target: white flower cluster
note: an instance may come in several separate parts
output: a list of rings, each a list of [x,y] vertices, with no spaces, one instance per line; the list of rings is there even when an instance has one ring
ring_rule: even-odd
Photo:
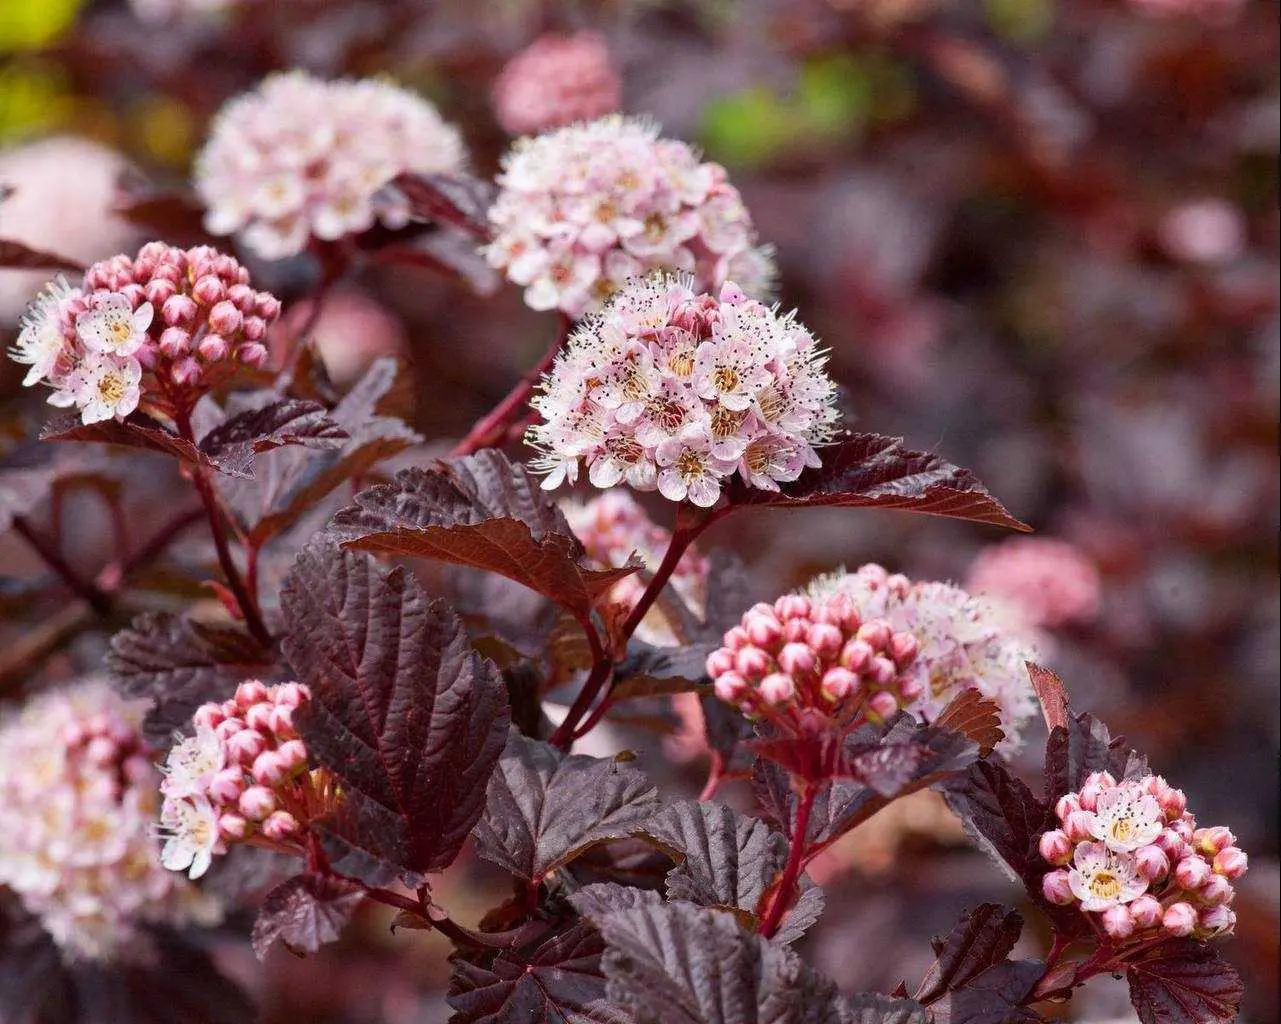
[[[217,906],[182,879],[162,869],[154,826],[159,810],[159,777],[139,731],[143,707],[120,699],[103,683],[92,681],[37,696],[0,726],[0,882],[14,889],[27,909],[38,918],[69,959],[107,960],[121,956],[138,938],[141,923],[183,924],[190,919],[212,924],[221,915]]]
[[[825,371],[826,358],[807,329],[790,315],[781,316],[727,282],[718,295],[696,294],[689,279],[658,275],[630,282],[599,315],[588,319],[575,330],[531,404],[545,421],[530,428],[526,440],[544,454],[533,466],[547,475],[543,485],[547,490],[577,479],[580,463],[586,465],[591,484],[604,489],[623,482],[640,491],[659,490],[666,498],[710,508],[735,473],[751,487],[774,490],[820,462],[816,447],[829,439],[835,419],[835,385]]]
[[[390,180],[402,172],[458,172],[466,160],[459,131],[442,119],[430,102],[385,81],[347,80],[327,82],[296,71],[269,75],[256,90],[232,101],[220,111],[195,166],[195,185],[207,208],[206,229],[218,235],[238,234],[246,245],[264,259],[282,259],[303,251],[312,236],[326,241],[365,231],[379,221],[394,229],[406,225],[409,214],[404,199],[375,194]]]
[[[685,142],[659,138],[656,126],[614,114],[586,124],[575,124],[535,138],[520,139],[506,157],[497,181],[502,189],[489,214],[495,237],[487,250],[488,262],[525,290],[525,302],[535,310],[557,309],[574,318],[595,310],[628,280],[657,269],[692,273],[698,290],[711,290],[732,279],[751,295],[767,294],[775,272],[767,250],[756,247],[756,230],[738,192],[728,181],[724,167],[700,160]]]
[[[906,709],[932,721],[958,693],[972,686],[999,704],[1005,737],[1000,749],[1009,752],[1021,745],[1020,728],[1038,712],[1025,664],[1038,659],[1034,636],[1018,622],[1003,616],[1000,608],[951,585],[938,582],[913,582],[876,564],[866,564],[854,572],[839,572],[815,579],[804,592],[811,597],[825,597],[839,593],[849,597],[864,617],[886,620],[894,630],[909,633],[917,639],[920,653],[907,670],[921,683],[921,696]]]

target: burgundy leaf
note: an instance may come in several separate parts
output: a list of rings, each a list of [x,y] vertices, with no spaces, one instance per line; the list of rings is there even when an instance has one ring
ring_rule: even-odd
[[[204,209],[194,193],[180,189],[158,187],[135,172],[126,171],[117,181],[117,191],[113,212],[156,237],[163,238],[175,245],[190,246],[207,242],[210,237],[203,224]]]
[[[985,903],[966,911],[946,937],[931,940],[936,959],[925,976],[915,996],[920,1002],[932,1002],[948,990],[963,987],[988,968],[1005,961],[1018,939],[1024,923],[1018,912],[993,903]]]
[[[1117,779],[1149,774],[1145,756],[1130,749],[1124,737],[1112,737],[1106,725],[1087,713],[1071,717],[1070,710],[1067,725],[1053,728],[1046,742],[1045,759],[1046,800],[1052,803],[1064,794],[1078,790],[1092,772],[1108,771]]]
[[[808,471],[780,492],[763,491],[736,484],[731,496],[732,504],[784,508],[823,506],[887,508],[962,519],[1026,531],[1030,528],[1010,515],[970,471],[955,466],[935,455],[905,449],[901,438],[851,433],[821,451],[823,466]]]
[[[249,478],[249,473],[234,466],[223,467],[216,460],[192,443],[171,432],[158,422],[136,411],[123,421],[110,420],[84,425],[75,413],[57,415],[47,422],[40,436],[41,441],[63,441],[105,443],[164,454],[194,465],[200,465],[223,472],[234,477]]]
[[[812,883],[807,876],[802,876],[800,891],[779,928],[772,937],[774,942],[783,945],[791,945],[801,938],[821,917],[826,905],[826,900],[822,889]]]
[[[341,448],[350,437],[346,430],[330,419],[326,409],[318,403],[294,399],[283,399],[260,408],[247,410],[224,421],[201,439],[199,449],[215,463],[222,472],[237,476],[252,475],[254,455],[289,445],[321,450]]]
[[[1041,961],[1004,961],[981,971],[964,986],[950,990],[938,1006],[938,1018],[952,1024],[1036,1024],[1043,1021],[1043,1017],[1023,1004],[1031,1001],[1034,988],[1045,972],[1045,966]]]
[[[969,687],[954,697],[938,715],[933,724],[937,727],[964,735],[978,744],[980,757],[986,757],[1005,736],[1000,723],[1000,707],[995,700],[983,696],[977,688]]]
[[[1044,667],[1029,661],[1025,663],[1034,690],[1038,698],[1048,729],[1066,728],[1070,720],[1069,702],[1064,685],[1056,673]]]
[[[1127,973],[1131,1002],[1143,1024],[1228,1024],[1237,1020],[1244,991],[1239,973],[1207,943],[1183,938],[1158,946],[1130,964]]]
[[[451,959],[454,969],[448,1000],[455,1011],[450,1024],[506,1024],[517,1021],[542,1022],[549,1024],[631,1024],[631,1018],[607,1002],[600,960],[605,944],[596,930],[585,922],[578,922],[567,930],[543,941],[532,952],[505,951],[496,955],[469,951],[455,953]]]
[[[657,811],[657,793],[643,773],[612,760],[564,754],[553,746],[512,733],[490,781],[483,815],[475,828],[476,854],[531,882],[537,882],[596,843],[630,835]]]
[[[640,564],[600,571],[584,567],[582,546],[570,530],[561,510],[540,488],[537,478],[526,468],[491,448],[472,455],[435,463],[431,468],[403,470],[392,484],[373,487],[356,495],[356,504],[335,514],[330,530],[346,547],[427,558],[488,570],[517,581],[580,616],[587,616],[595,602],[621,579],[636,571]]]
[[[874,993],[861,993],[840,999],[836,1005],[837,1015],[835,1020],[842,1024],[931,1024],[931,1015],[918,1003],[908,999]]]
[[[647,696],[664,696],[679,693],[704,691],[708,689],[705,665],[707,656],[722,644],[717,640],[687,643],[677,647],[654,647],[634,640],[628,644],[627,656],[616,666],[611,696],[613,702]]]
[[[882,797],[889,798],[896,795],[917,776],[920,764],[930,755],[929,747],[911,742],[880,743],[870,749],[861,750],[854,748],[844,751],[837,772],[838,776],[852,778],[866,786]]]
[[[495,187],[486,180],[469,176],[433,173],[424,174],[409,172],[397,176],[387,187],[400,193],[408,202],[412,216],[418,220],[442,222],[459,228],[481,240],[489,239],[488,210],[494,199]]]
[[[30,247],[18,241],[7,239],[0,239],[0,269],[15,270],[29,270],[60,271],[79,273],[85,270],[84,264],[72,259]]]
[[[323,945],[337,940],[363,898],[363,890],[357,885],[337,877],[313,874],[298,874],[270,890],[264,899],[253,928],[252,945],[255,953],[261,961],[275,942],[279,941],[296,954],[315,952]]]
[[[570,903],[581,916],[595,922],[607,914],[644,905],[660,905],[664,900],[657,891],[612,883],[593,883],[568,896]]]
[[[312,689],[299,726],[312,758],[340,779],[344,798],[341,814],[327,826],[327,846],[337,871],[381,885],[386,863],[416,874],[444,869],[452,861],[483,808],[485,784],[503,747],[508,724],[506,689],[497,669],[470,649],[462,622],[445,603],[429,601],[411,575],[399,568],[385,573],[371,558],[318,541],[302,551],[281,591],[281,606],[287,625],[282,647],[299,680]]]
[[[152,700],[153,704],[144,724],[147,735],[162,746],[171,741],[174,731],[189,729],[191,716],[201,703],[229,698],[239,683],[248,677],[269,678],[278,671],[277,653],[264,647],[237,624],[209,624],[164,612],[143,614],[134,619],[129,628],[114,634],[105,660],[116,689],[128,698]]]
[[[487,297],[496,293],[502,280],[497,271],[489,265],[472,235],[460,231],[445,229],[423,234],[408,241],[382,245],[372,252],[374,257],[379,263],[421,267],[466,284],[475,294]]]

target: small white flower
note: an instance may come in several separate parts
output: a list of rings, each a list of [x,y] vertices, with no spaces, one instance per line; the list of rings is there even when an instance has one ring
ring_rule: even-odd
[[[1076,850],[1073,869],[1069,873],[1069,884],[1072,892],[1081,902],[1082,910],[1096,912],[1133,901],[1146,892],[1149,883],[1137,874],[1134,858],[1127,854],[1114,852],[1101,843],[1082,843]]]
[[[213,729],[203,726],[198,728],[195,736],[184,739],[172,748],[162,769],[166,777],[160,789],[168,796],[175,797],[186,796],[200,791],[205,780],[225,766],[225,747]]]
[[[692,433],[671,439],[658,446],[656,459],[659,469],[657,480],[659,491],[669,500],[682,501],[688,498],[692,503],[701,507],[712,507],[720,496],[722,478],[728,475],[734,468],[732,463],[726,463],[712,455],[708,439],[703,435]]]
[[[61,277],[49,285],[35,301],[22,320],[20,332],[15,345],[8,353],[15,362],[31,365],[23,382],[23,386],[31,386],[43,380],[51,380],[60,357],[68,348],[67,341],[58,323],[59,312],[66,301],[79,296],[79,290],[72,288]]]
[[[161,864],[170,871],[188,871],[189,877],[194,880],[202,876],[209,868],[219,843],[218,818],[210,802],[204,796],[167,799],[162,810],[161,832],[167,837],[161,853]]]
[[[137,408],[141,393],[139,384],[143,373],[138,360],[131,357],[119,359],[104,355],[90,356],[68,377],[68,388],[81,412],[83,423],[90,424],[114,418],[122,419]]]
[[[126,296],[115,293],[92,298],[90,310],[77,318],[76,328],[80,339],[91,352],[109,353],[121,357],[130,356],[137,352],[147,340],[147,331],[153,319],[154,311],[152,304],[146,301],[135,312]]]
[[[1105,790],[1098,797],[1096,810],[1091,816],[1090,833],[1112,850],[1119,852],[1132,852],[1153,842],[1161,832],[1164,825],[1163,814],[1157,799],[1136,785],[1124,782],[1119,785]]]

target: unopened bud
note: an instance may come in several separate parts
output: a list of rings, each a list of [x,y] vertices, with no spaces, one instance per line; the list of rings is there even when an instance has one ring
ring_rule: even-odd
[[[245,789],[243,774],[239,767],[233,766],[219,771],[210,779],[207,789],[211,798],[218,803],[231,805],[237,802]]]
[[[803,618],[808,618],[811,608],[811,602],[807,598],[797,595],[785,595],[776,600],[774,607],[777,615],[784,622],[794,619]]]
[[[201,305],[212,306],[225,298],[226,290],[224,283],[217,277],[212,275],[206,275],[199,278],[192,287],[192,295]]]
[[[227,301],[231,302],[243,316],[253,315],[256,297],[255,291],[248,285],[238,282],[227,289]]]
[[[1093,817],[1089,812],[1081,810],[1071,812],[1063,825],[1063,830],[1071,841],[1075,843],[1092,838],[1092,831]]]
[[[818,623],[810,626],[806,638],[807,643],[810,648],[821,656],[828,657],[834,657],[841,650],[844,638],[841,630],[835,625],[822,623]]]
[[[1163,878],[1169,871],[1170,861],[1166,854],[1159,846],[1153,844],[1140,848],[1135,854],[1135,860],[1136,870],[1139,876],[1151,882]]]
[[[239,811],[248,819],[252,821],[262,821],[278,808],[278,802],[276,796],[271,790],[263,786],[251,786],[242,793],[238,802]]]
[[[1060,821],[1064,821],[1072,811],[1080,810],[1079,800],[1075,794],[1067,794],[1058,800],[1055,807],[1055,813]]]
[[[264,732],[270,731],[270,719],[271,713],[274,709],[274,705],[264,696],[262,702],[253,704],[244,711],[244,720],[250,728]]]
[[[1183,937],[1191,934],[1197,923],[1197,912],[1188,902],[1176,902],[1168,907],[1164,912],[1162,919],[1162,927],[1168,934],[1178,937]]]
[[[733,665],[735,670],[746,679],[761,679],[773,669],[772,659],[762,650],[754,646],[749,646],[741,649],[733,657]]]
[[[267,750],[260,754],[253,763],[251,773],[254,779],[263,786],[269,787],[278,785],[288,777],[290,771],[277,751]]]
[[[1229,933],[1234,929],[1236,922],[1236,914],[1226,906],[1214,906],[1202,910],[1198,916],[1198,922],[1197,931],[1203,934],[1206,938],[1224,935]]]
[[[1159,902],[1153,897],[1146,894],[1137,898],[1128,905],[1131,916],[1137,929],[1147,929],[1155,926],[1162,920],[1162,908]]]
[[[249,316],[244,319],[241,329],[242,335],[247,342],[261,342],[267,333],[267,323],[262,318],[255,316]]]
[[[873,658],[875,653],[871,647],[863,640],[856,639],[847,643],[841,651],[840,664],[851,671],[858,673],[863,671]]]
[[[752,614],[746,617],[743,626],[752,644],[761,647],[773,646],[782,636],[782,626],[774,615],[771,608],[769,616],[761,614]]]
[[[175,363],[171,369],[170,376],[174,383],[183,387],[189,387],[195,385],[200,379],[203,372],[202,368],[195,358],[188,356]]]
[[[894,695],[886,691],[880,691],[871,695],[868,701],[869,718],[886,720],[893,716],[898,710],[898,701]]]
[[[732,652],[736,652],[744,647],[751,645],[752,642],[746,631],[740,626],[734,626],[725,633],[724,640],[724,646]]]
[[[213,729],[225,719],[225,715],[219,705],[210,702],[198,708],[193,717],[193,723],[198,728],[204,728]]]
[[[299,823],[293,815],[284,811],[276,811],[267,818],[262,824],[263,834],[269,838],[278,841],[285,841],[294,837],[299,833],[300,829]]]
[[[308,758],[305,745],[300,739],[292,739],[281,744],[277,751],[277,755],[287,771],[291,773],[302,767],[306,766]]]
[[[904,668],[915,660],[919,652],[919,643],[915,637],[908,633],[895,633],[891,639],[889,647],[890,654],[897,667]]]
[[[873,685],[883,688],[889,688],[893,683],[897,675],[897,670],[893,662],[887,658],[878,656],[873,658],[871,662],[865,670]]]
[[[225,359],[230,351],[230,344],[226,338],[216,333],[208,333],[200,340],[197,349],[201,357],[208,362],[217,362]]]
[[[270,692],[267,686],[258,680],[245,680],[238,685],[234,696],[235,704],[242,710],[247,710],[254,705],[270,700]]]
[[[159,336],[158,346],[162,354],[170,358],[177,358],[188,352],[191,341],[191,335],[185,328],[175,326],[166,328]]]
[[[781,673],[771,673],[762,680],[759,686],[759,690],[763,699],[770,704],[777,705],[790,701],[795,695],[795,685],[791,676]]]
[[[1194,855],[1181,860],[1175,865],[1174,876],[1175,880],[1181,888],[1190,890],[1199,889],[1211,876],[1211,867],[1202,857]]]
[[[856,638],[862,640],[878,651],[884,650],[888,648],[893,635],[891,627],[882,620],[872,620],[861,625],[856,634]]]
[[[789,643],[784,646],[778,657],[778,664],[784,672],[799,676],[812,672],[817,662],[814,651],[807,645],[803,643]]]
[[[1059,866],[1067,864],[1072,858],[1074,847],[1072,842],[1062,830],[1053,830],[1043,834],[1039,840],[1038,849],[1043,859],[1052,864]]]
[[[1218,905],[1230,903],[1235,895],[1234,887],[1227,879],[1219,875],[1211,875],[1210,877],[1197,893],[1198,898],[1207,905]]]
[[[1135,922],[1127,906],[1111,906],[1101,914],[1104,929],[1111,938],[1122,941],[1132,935],[1135,929]]]
[[[1071,889],[1068,870],[1058,870],[1047,873],[1044,877],[1042,883],[1042,892],[1046,900],[1053,904],[1063,906],[1069,905],[1075,901],[1075,897]]]
[[[244,316],[232,301],[224,300],[215,304],[210,311],[208,317],[210,326],[215,332],[226,337],[232,336],[242,327]]]
[[[1235,880],[1240,877],[1246,872],[1248,865],[1248,857],[1245,852],[1234,846],[1228,846],[1219,851],[1215,856],[1213,862],[1213,871],[1227,879]]]
[[[144,289],[145,299],[158,308],[162,308],[165,303],[176,294],[176,284],[164,279],[151,279]]]
[[[1195,830],[1190,840],[1198,850],[1212,857],[1227,847],[1234,845],[1235,837],[1230,830],[1222,826]]]
[[[747,689],[747,682],[743,677],[734,672],[726,672],[717,677],[714,681],[714,691],[717,698],[728,703],[736,703],[740,700]]]
[[[823,675],[820,686],[823,693],[828,699],[835,701],[844,700],[857,691],[859,683],[858,677],[846,669],[837,666],[830,669]]]
[[[709,655],[706,662],[706,670],[708,675],[715,678],[726,672],[733,670],[735,659],[733,653],[724,648],[718,648]]]
[[[900,698],[905,705],[909,705],[920,699],[925,694],[925,686],[924,681],[916,677],[909,677],[900,680],[899,689]]]
[[[253,730],[244,730],[231,737],[225,745],[228,759],[236,764],[243,765],[252,764],[265,748],[267,742],[265,737]]]
[[[221,815],[218,820],[219,833],[225,838],[231,840],[237,840],[245,838],[248,834],[250,828],[248,820],[242,815],[228,812]]]

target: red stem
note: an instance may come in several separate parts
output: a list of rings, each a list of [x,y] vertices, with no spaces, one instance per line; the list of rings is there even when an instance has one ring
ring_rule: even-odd
[[[818,787],[807,783],[801,795],[790,843],[788,858],[778,885],[773,894],[772,900],[761,921],[759,933],[768,939],[774,935],[792,901],[792,896],[804,864],[809,818],[819,791]]]
[[[725,780],[726,760],[718,750],[712,750],[708,776],[704,786],[697,799],[701,802],[712,800],[721,783]]]
[[[501,401],[498,405],[475,424],[468,433],[451,451],[451,456],[460,456],[470,454],[482,448],[500,444],[506,438],[509,428],[519,417],[535,387],[544,374],[549,371],[569,334],[573,321],[562,313],[560,320],[560,329],[554,341],[537,365],[523,377]]]

